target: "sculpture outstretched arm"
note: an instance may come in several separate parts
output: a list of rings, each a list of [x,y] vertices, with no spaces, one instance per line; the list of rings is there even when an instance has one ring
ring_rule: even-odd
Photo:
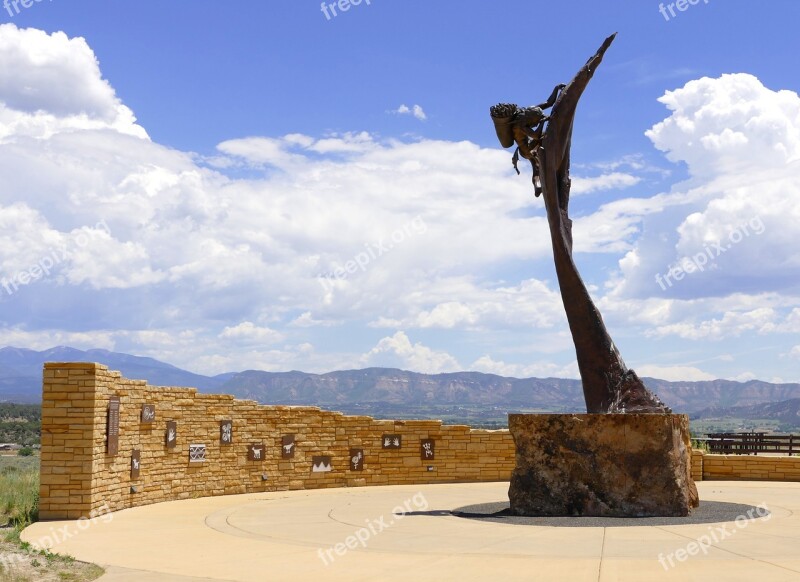
[[[554,89],[547,101],[536,106],[542,110],[551,108],[555,103],[559,95],[560,91],[567,86],[564,84],[558,84]]]

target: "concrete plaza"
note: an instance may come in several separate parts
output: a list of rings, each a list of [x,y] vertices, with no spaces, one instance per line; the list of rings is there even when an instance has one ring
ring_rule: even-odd
[[[196,499],[158,504],[117,512],[91,522],[44,522],[34,524],[23,532],[24,541],[58,540],[52,550],[107,567],[103,582],[216,580],[233,581],[428,581],[471,580],[603,582],[712,581],[739,582],[800,581],[800,483],[707,481],[697,483],[702,502],[767,506],[768,517],[710,522],[655,525],[629,520],[605,520],[599,525],[577,519],[532,525],[456,517],[449,512],[467,506],[507,501],[507,483],[451,484],[292,491]]]

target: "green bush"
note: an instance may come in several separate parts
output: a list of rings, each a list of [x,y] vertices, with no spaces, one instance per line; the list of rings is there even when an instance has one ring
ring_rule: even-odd
[[[27,457],[31,456],[34,454],[34,450],[30,447],[23,447],[18,451],[18,455],[20,456]]]

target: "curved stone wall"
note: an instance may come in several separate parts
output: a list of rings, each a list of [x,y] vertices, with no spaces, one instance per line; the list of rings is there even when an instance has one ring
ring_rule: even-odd
[[[349,416],[312,407],[265,406],[228,395],[199,394],[194,388],[153,387],[141,380],[129,380],[99,364],[77,363],[47,363],[44,369],[43,390],[40,519],[86,518],[103,506],[115,510],[158,502],[206,496],[282,490],[379,485],[493,481],[508,480],[514,467],[514,443],[508,431],[473,430],[466,426],[442,425],[441,421],[383,421],[364,416]],[[119,405],[109,432],[109,405],[118,398]],[[174,429],[174,439],[168,439],[169,430]]]

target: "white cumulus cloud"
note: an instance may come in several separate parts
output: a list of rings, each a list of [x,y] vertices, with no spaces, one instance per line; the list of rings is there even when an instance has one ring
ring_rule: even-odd
[[[246,342],[271,343],[278,341],[282,339],[282,335],[274,330],[267,327],[259,326],[249,321],[244,321],[235,326],[229,326],[224,328],[219,337],[223,339]]]
[[[397,367],[414,371],[434,374],[438,373],[460,371],[461,367],[456,359],[448,353],[441,351],[436,351],[420,343],[413,344],[405,332],[399,331],[393,335],[381,339],[376,346],[363,356],[362,363],[368,366],[391,367]]]
[[[507,377],[522,378],[536,377],[541,378],[580,378],[579,371],[576,360],[566,366],[548,362],[539,362],[527,365],[519,364],[511,364],[498,360],[494,360],[491,356],[485,355],[471,363],[469,370],[499,375]]]
[[[627,173],[616,172],[593,177],[583,177],[577,176],[572,179],[572,184],[570,194],[578,195],[613,189],[622,189],[636,185],[641,181],[641,178]]]
[[[9,293],[0,283],[3,343],[43,348],[62,343],[137,352],[207,373],[249,368],[321,371],[361,365],[392,365],[424,371],[460,370],[459,359],[483,370],[525,375],[574,375],[565,318],[553,270],[550,237],[541,199],[533,198],[529,180],[513,174],[507,152],[466,141],[385,138],[363,132],[318,135],[231,136],[208,158],[153,143],[103,75],[86,40],[5,24],[0,33],[0,279],[28,272],[54,253],[62,259],[49,273]],[[746,337],[790,338],[800,327],[796,242],[800,237],[800,164],[798,146],[800,100],[795,93],[767,88],[749,74],[691,81],[662,98],[670,113],[647,134],[670,160],[687,164],[691,180],[649,197],[619,198],[586,211],[583,196],[574,203],[575,255],[611,328],[661,341],[701,342]],[[634,155],[619,162],[586,166],[586,178],[575,177],[575,194],[644,187],[640,176],[654,171]],[[662,291],[653,276],[749,224],[750,232],[701,271]],[[520,365],[521,356],[508,348],[521,345],[555,354],[544,363]],[[406,105],[393,112],[425,120],[423,107]],[[366,256],[363,266],[334,279],[324,277]],[[375,343],[374,328],[401,330]],[[620,267],[612,273],[597,265],[618,261]],[[425,224],[424,231],[407,230],[416,221]],[[788,354],[796,341],[779,348]]]
[[[12,23],[0,25],[0,100],[0,143],[12,136],[49,137],[58,132],[76,129],[109,129],[141,138],[148,138],[142,126],[136,125],[132,111],[121,103],[110,84],[102,78],[96,56],[83,38],[68,38],[64,32],[56,32],[50,35],[38,29],[19,29]]]
[[[705,372],[695,367],[687,366],[668,366],[645,365],[637,367],[636,371],[639,376],[649,377],[663,380],[676,382],[681,381],[707,381],[717,379],[714,375]]]
[[[416,104],[410,107],[402,103],[398,108],[392,111],[392,113],[403,115],[412,115],[416,118],[421,121],[425,121],[427,118],[427,116],[423,109],[420,105]]]

